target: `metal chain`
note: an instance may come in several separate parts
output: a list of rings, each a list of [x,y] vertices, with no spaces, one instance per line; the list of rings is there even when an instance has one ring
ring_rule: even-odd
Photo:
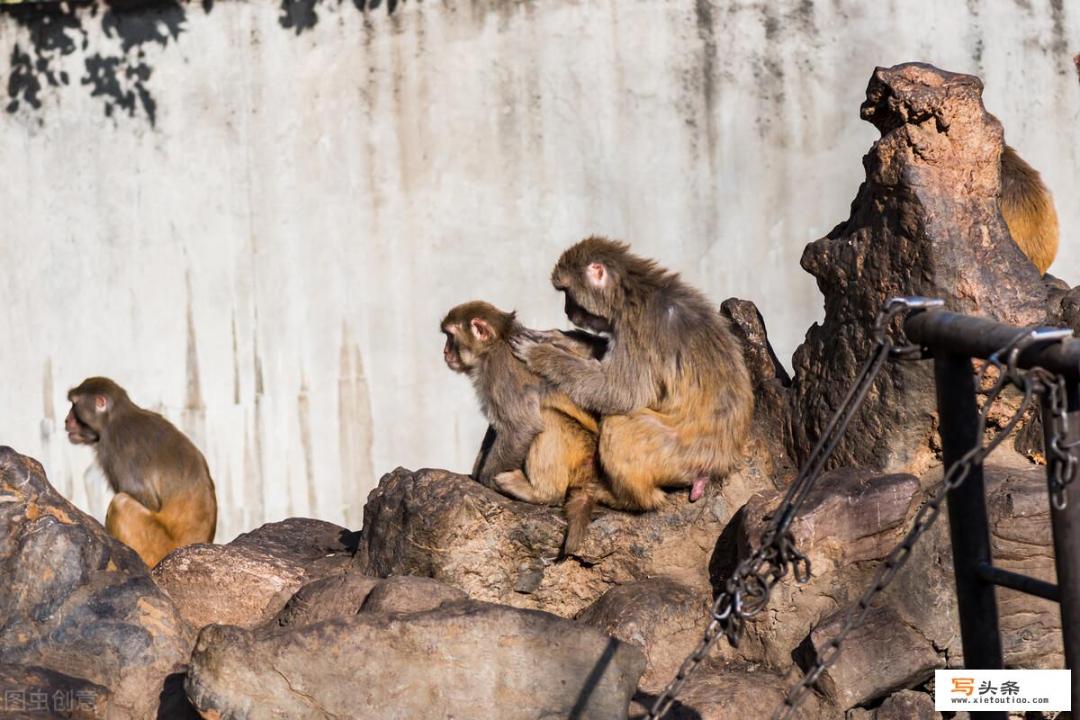
[[[1052,504],[1058,510],[1064,510],[1067,504],[1067,488],[1077,475],[1077,456],[1070,451],[1080,444],[1080,441],[1068,441],[1069,427],[1066,384],[1063,377],[1058,376],[1048,385],[1048,394],[1051,411],[1051,417],[1042,420],[1051,423],[1051,432],[1047,434],[1048,439],[1045,449],[1047,464],[1055,461],[1049,481],[1049,487]]]
[[[872,332],[873,348],[869,357],[799,473],[788,489],[782,502],[771,517],[771,521],[755,551],[738,565],[711,608],[711,619],[698,646],[683,662],[672,681],[657,698],[649,714],[650,720],[659,720],[670,710],[677,695],[708,653],[722,632],[733,646],[737,646],[747,619],[754,617],[768,605],[773,587],[791,571],[799,585],[811,578],[810,559],[796,548],[790,526],[800,508],[819,478],[827,461],[876,380],[886,360],[921,357],[921,348],[909,345],[895,346],[886,333],[894,318],[909,311],[941,306],[942,300],[917,297],[900,297],[887,300],[875,320]]]

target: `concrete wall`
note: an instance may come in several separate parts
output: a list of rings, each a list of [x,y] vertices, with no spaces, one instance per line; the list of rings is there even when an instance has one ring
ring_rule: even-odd
[[[987,104],[1005,123],[1008,139],[1040,170],[1057,195],[1065,246],[1051,272],[1080,282],[1077,146],[1080,142],[1080,90],[1071,57],[1080,50],[1080,9],[1061,0],[993,0],[966,2],[555,0],[525,2],[323,3],[288,0],[281,7],[267,2],[156,3],[149,9],[119,13],[100,5],[56,12],[21,9],[0,12],[0,69],[9,93],[0,120],[0,299],[0,410],[0,441],[41,459],[60,491],[100,517],[109,495],[87,449],[68,445],[62,429],[66,389],[90,374],[108,374],[127,386],[135,401],[166,413],[204,449],[219,488],[221,540],[266,521],[298,513],[360,526],[363,501],[380,474],[399,465],[467,470],[484,429],[469,384],[442,366],[437,323],[448,306],[475,297],[517,310],[536,327],[564,324],[547,276],[562,247],[590,232],[623,237],[704,288],[712,298],[749,297],[763,310],[779,355],[786,360],[821,311],[819,294],[797,263],[803,246],[844,219],[862,175],[860,158],[877,134],[857,113],[872,68],[917,59],[984,77]]]

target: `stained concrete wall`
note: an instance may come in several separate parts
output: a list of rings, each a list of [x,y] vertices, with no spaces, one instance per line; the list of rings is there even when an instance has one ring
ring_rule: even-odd
[[[477,297],[511,308],[536,327],[562,325],[560,301],[547,280],[560,249],[589,232],[625,238],[704,288],[716,302],[735,295],[757,302],[785,361],[822,308],[811,279],[797,266],[802,247],[844,219],[862,175],[860,159],[876,134],[857,114],[872,67],[916,59],[984,77],[987,105],[1004,121],[1009,139],[1040,170],[1057,195],[1065,246],[1051,272],[1080,282],[1077,146],[1080,142],[1080,88],[1071,58],[1080,48],[1080,10],[1060,0],[991,0],[975,2],[552,0],[541,2],[286,2],[153,3],[149,8],[118,13],[104,6],[0,12],[0,67],[8,94],[0,118],[1,218],[0,441],[40,458],[60,491],[100,517],[108,495],[88,449],[68,445],[62,429],[66,389],[90,374],[108,374],[126,385],[137,402],[166,413],[204,449],[219,489],[221,540],[267,520],[300,513],[359,526],[364,498],[380,474],[399,465],[467,470],[484,429],[469,385],[442,366],[437,321],[451,304]]]

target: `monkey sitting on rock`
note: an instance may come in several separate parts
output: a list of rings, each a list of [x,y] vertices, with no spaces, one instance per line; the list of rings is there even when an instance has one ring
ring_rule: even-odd
[[[71,443],[92,445],[109,485],[116,494],[109,505],[105,526],[109,534],[135,550],[149,568],[172,550],[186,544],[212,542],[215,533],[217,510],[214,486],[203,455],[186,436],[159,414],[140,408],[130,400],[125,390],[108,378],[94,377],[86,380],[67,394],[72,405],[64,423]]]
[[[515,352],[533,371],[549,380],[576,404],[601,415],[597,456],[618,508],[652,510],[665,502],[663,487],[691,486],[690,501],[699,500],[708,481],[726,476],[739,461],[753,413],[753,393],[741,346],[725,320],[701,293],[653,261],[632,254],[627,244],[592,236],[564,251],[551,275],[554,287],[565,295],[565,312],[573,325],[609,338],[608,350],[600,359],[569,352],[554,333],[519,333],[511,339]]]
[[[444,360],[451,370],[469,375],[494,436],[481,451],[474,469],[474,478],[516,499],[537,504],[563,504],[568,526],[561,555],[572,555],[584,540],[594,506],[602,493],[595,459],[598,428],[596,417],[578,407],[513,355],[510,340],[525,331],[512,313],[504,312],[486,302],[474,301],[452,308],[439,326],[445,335]],[[559,332],[557,341],[569,353],[590,356],[602,350],[602,345]]]

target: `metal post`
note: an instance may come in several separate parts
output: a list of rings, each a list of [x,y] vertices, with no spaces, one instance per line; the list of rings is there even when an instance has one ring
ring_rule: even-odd
[[[949,492],[947,500],[956,587],[965,667],[971,669],[1002,669],[1003,658],[994,585],[980,577],[978,566],[992,562],[982,466],[976,463],[959,487]],[[975,380],[970,357],[938,351],[935,355],[935,380],[944,463],[946,471],[983,438],[978,436],[978,415]],[[1008,713],[1004,711],[974,712],[981,718],[1007,720]]]
[[[1051,501],[1051,517],[1065,656],[1065,666],[1073,670],[1071,692],[1072,706],[1074,714],[1080,706],[1080,565],[1080,505],[1080,489],[1074,482],[1066,491],[1067,503],[1065,509],[1057,510]],[[1067,389],[1068,433],[1063,440],[1067,443],[1076,441],[1080,436],[1080,393],[1076,382],[1068,382]],[[1044,441],[1048,446],[1052,432],[1050,401],[1045,393],[1042,399],[1042,413],[1044,432]],[[1047,468],[1048,478],[1053,477],[1057,465],[1060,461],[1047,451]],[[1070,449],[1069,453],[1076,454],[1076,449]]]

